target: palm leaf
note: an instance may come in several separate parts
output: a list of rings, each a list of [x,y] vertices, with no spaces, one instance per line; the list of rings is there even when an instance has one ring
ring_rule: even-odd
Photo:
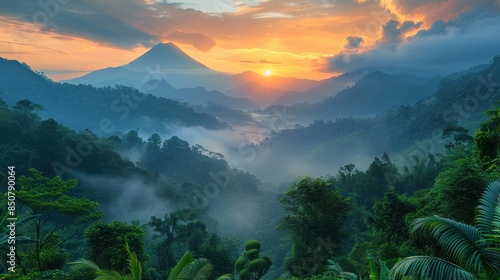
[[[388,268],[385,262],[386,261],[379,260],[380,266],[380,271],[379,280],[385,280],[389,279],[387,277],[389,269]]]
[[[500,184],[499,180],[489,184],[484,193],[479,201],[478,211],[475,222],[478,229],[481,234],[485,235],[489,235],[493,234],[494,230],[500,228]]]
[[[412,276],[416,279],[450,280],[448,279],[459,280],[476,280],[476,278],[473,274],[454,264],[443,259],[427,256],[412,256],[404,259],[396,264],[389,272],[389,279],[397,280],[402,279],[406,276]]]
[[[209,278],[213,270],[213,266],[214,265],[210,264],[209,260],[204,258],[199,258],[201,259],[197,259],[192,262],[182,270],[181,274],[177,277],[177,280],[205,280]]]
[[[131,252],[131,251],[127,241],[125,247],[125,248],[129,256],[129,261],[128,259],[129,265],[129,271],[130,269],[132,279],[137,280],[141,280],[142,278],[142,268],[140,262],[137,257],[137,255],[133,252]]]
[[[339,264],[334,261],[330,259],[329,259],[326,261],[330,264],[327,268],[327,269],[335,272],[341,274],[339,273],[343,272],[343,270],[340,266]]]
[[[379,280],[379,273],[374,259],[372,254],[368,254],[369,265],[370,269],[370,280]]]
[[[341,278],[339,279],[346,280],[358,280],[358,276],[355,274],[351,272],[341,272],[340,275]]]
[[[177,278],[185,267],[189,265],[190,263],[194,261],[194,259],[190,252],[188,251],[187,250],[181,259],[171,271],[167,279],[168,280],[173,280],[177,279]]]
[[[15,238],[16,244],[24,244],[33,243],[37,243],[38,241],[27,237],[25,236],[16,236],[16,240]],[[5,236],[1,238],[0,239],[0,245],[8,242],[8,240],[9,236]]]
[[[480,234],[477,228],[455,221],[437,216],[420,218],[413,221],[411,225],[411,232],[414,233],[418,231],[429,233],[435,239],[442,250],[450,259],[452,262],[462,266],[466,269],[479,273],[483,269],[500,271],[500,258],[499,254],[494,252],[485,245],[487,245]]]
[[[110,270],[98,270],[100,271],[96,271],[96,278],[93,280],[133,280],[130,276],[126,276],[116,271]]]
[[[92,269],[95,273],[96,277],[95,280],[136,280],[127,275],[127,276],[123,275],[120,273],[116,271],[101,269],[93,262],[90,260],[82,259],[77,261],[69,263],[69,264],[73,265],[71,270],[88,269]]]
[[[80,259],[80,260],[73,262],[68,263],[71,265],[73,265],[71,270],[87,269],[89,268],[95,271],[99,271],[101,269],[95,263],[90,260],[84,259]]]
[[[229,274],[225,274],[221,276],[216,279],[217,280],[232,280],[232,276],[234,275]]]

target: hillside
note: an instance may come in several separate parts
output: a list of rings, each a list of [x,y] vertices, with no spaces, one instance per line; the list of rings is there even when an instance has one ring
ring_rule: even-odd
[[[476,131],[480,123],[486,119],[484,111],[497,105],[500,95],[497,83],[491,77],[500,77],[500,57],[495,57],[490,65],[484,68],[478,68],[478,72],[471,72],[443,79],[434,94],[411,106],[403,106],[386,112],[376,117],[363,119],[341,118],[331,121],[317,121],[308,126],[285,130],[275,134],[259,147],[255,147],[255,151],[260,151],[257,162],[248,168],[254,173],[261,175],[263,180],[270,179],[278,181],[283,180],[290,180],[298,173],[321,175],[332,173],[345,164],[354,163],[362,168],[366,167],[373,157],[388,153],[402,165],[411,164],[413,155],[425,157],[428,152],[435,153],[443,152],[445,144],[452,140],[441,138],[443,129],[451,125],[463,126],[471,131]],[[281,159],[285,157],[289,159],[285,164]],[[287,112],[293,116],[292,107]],[[374,76],[384,76],[380,72]],[[275,174],[280,174],[279,179]]]
[[[49,117],[61,120],[63,124],[77,130],[88,128],[106,135],[116,130],[128,130],[133,128],[142,127],[153,131],[164,128],[165,124],[187,126],[200,126],[210,129],[219,129],[227,126],[208,114],[194,112],[193,109],[177,101],[167,99],[144,94],[135,89],[123,86],[97,88],[89,85],[76,85],[56,83],[34,72],[26,65],[13,60],[0,59],[0,72],[4,73],[0,77],[0,89],[4,94],[0,97],[10,106],[23,99],[28,99],[45,107],[41,114],[45,118]]]

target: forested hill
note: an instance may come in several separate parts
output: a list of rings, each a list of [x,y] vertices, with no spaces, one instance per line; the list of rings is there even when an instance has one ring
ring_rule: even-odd
[[[199,145],[191,146],[185,141],[175,136],[162,140],[158,134],[154,134],[146,140],[139,137],[135,129],[122,136],[99,137],[87,129],[79,133],[60,124],[54,119],[41,120],[34,112],[35,103],[21,102],[10,108],[0,99],[0,130],[2,134],[0,141],[0,165],[5,166],[16,166],[16,175],[28,175],[29,168],[34,168],[42,172],[46,176],[50,177],[58,175],[65,179],[77,177],[80,182],[79,191],[81,195],[98,201],[104,209],[110,209],[108,218],[122,218],[127,220],[138,218],[131,210],[132,216],[120,217],[113,205],[121,202],[124,209],[139,209],[148,215],[147,211],[161,211],[166,212],[179,207],[186,206],[203,209],[213,205],[229,196],[237,203],[239,198],[249,199],[260,194],[257,188],[261,184],[254,175],[229,167],[222,155],[208,151]],[[127,194],[132,197],[147,196],[156,202],[160,202],[165,206],[159,207],[153,203],[139,207],[133,206],[134,200],[123,198]],[[218,191],[217,201],[205,193]],[[210,182],[210,191],[205,190]]]
[[[500,85],[498,79],[500,75],[500,57],[496,56],[489,66],[478,71],[467,73],[458,77],[443,79],[434,94],[412,106],[402,106],[396,110],[392,110],[373,118],[363,119],[344,118],[333,121],[317,121],[309,126],[286,130],[279,132],[262,144],[268,150],[272,150],[272,155],[268,152],[260,158],[262,160],[252,172],[265,174],[273,165],[273,172],[268,174],[271,178],[275,173],[288,174],[290,169],[289,165],[277,164],[283,156],[294,157],[305,166],[313,166],[312,170],[303,170],[303,172],[316,175],[327,174],[337,166],[353,162],[360,164],[387,151],[390,155],[401,154],[410,154],[414,150],[418,150],[420,154],[425,155],[429,149],[436,147],[444,147],[445,142],[450,140],[441,137],[444,128],[454,125],[462,126],[474,132],[486,118],[484,111],[495,106],[500,98]],[[286,110],[290,118],[294,117],[292,110]],[[285,167],[281,172],[276,172],[275,167]]]
[[[200,126],[210,129],[219,129],[228,126],[218,121],[214,116],[203,113],[197,113],[185,104],[176,101],[143,94],[135,89],[123,86],[96,88],[89,85],[76,85],[55,83],[39,73],[33,72],[26,64],[22,64],[17,61],[0,58],[0,91],[4,94],[0,96],[10,106],[23,99],[27,99],[44,107],[45,111],[40,112],[40,116],[53,118],[74,129],[79,130],[87,128],[106,135],[116,130],[127,130],[139,127],[153,131],[163,129],[166,124],[176,124],[186,126]]]

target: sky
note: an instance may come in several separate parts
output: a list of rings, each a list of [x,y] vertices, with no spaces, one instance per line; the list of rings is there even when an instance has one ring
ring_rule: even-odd
[[[0,57],[22,61],[56,81],[81,76],[93,70],[124,65],[142,54],[157,43],[173,42],[189,55],[214,70],[231,73],[237,73],[250,70],[259,73],[319,80],[346,72],[364,68],[389,72],[408,72],[419,75],[448,74],[492,61],[493,56],[500,54],[500,0],[259,0],[242,1],[222,0],[20,0],[12,1],[0,0]]]

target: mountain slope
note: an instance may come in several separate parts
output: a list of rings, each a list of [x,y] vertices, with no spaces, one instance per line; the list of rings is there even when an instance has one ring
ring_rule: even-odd
[[[123,66],[124,68],[135,71],[144,72],[147,67],[156,66],[152,69],[178,70],[185,70],[204,69],[208,70],[209,68],[190,57],[173,43],[159,43],[144,54],[133,61]]]
[[[40,113],[44,117],[60,119],[62,123],[78,130],[87,128],[99,131],[105,134],[110,133],[114,130],[126,130],[139,127],[153,129],[165,129],[165,124],[173,124],[185,126],[200,126],[212,129],[218,129],[226,126],[211,115],[196,113],[190,108],[178,102],[141,93],[135,89],[123,86],[98,88],[88,85],[73,85],[56,83],[35,73],[26,65],[13,60],[0,59],[0,72],[4,74],[0,75],[0,89],[4,94],[0,96],[10,106],[23,99],[27,99],[44,106],[46,110]]]
[[[319,84],[305,91],[291,92],[283,95],[273,103],[276,104],[290,105],[298,103],[308,103],[312,104],[326,99],[326,98],[335,96],[340,91],[352,86],[362,78],[367,72],[363,70],[358,71],[350,72],[321,81]]]
[[[214,76],[217,72],[212,70],[190,57],[179,48],[171,43],[165,44],[161,43],[156,45],[148,51],[133,61],[123,66],[106,68],[94,71],[81,77],[66,81],[72,84],[89,84],[100,87],[107,86],[123,85],[133,87],[141,91],[155,96],[181,100],[190,104],[199,105],[204,105],[209,102],[214,102],[238,109],[252,109],[258,106],[254,103],[244,98],[235,98],[227,96],[220,92],[206,90],[198,86],[196,77]],[[176,81],[169,76],[180,73],[185,74],[189,77],[189,84],[181,88],[190,88],[190,90],[183,90],[172,87],[167,81]]]
[[[373,72],[365,75],[353,86],[349,87],[330,97],[320,102],[312,104],[300,104],[290,105],[286,108],[288,113],[297,117],[317,119],[328,119],[333,120],[337,118],[348,117],[371,117],[389,110],[398,108],[405,105],[411,105],[433,94],[438,87],[441,77],[435,77],[430,79],[418,77],[408,74],[402,74],[392,75],[380,72]],[[271,111],[275,106],[272,106],[265,111]]]
[[[297,174],[306,174],[317,176],[334,173],[339,167],[354,162],[359,169],[365,169],[373,158],[387,152],[398,165],[411,167],[415,162],[414,156],[425,158],[428,153],[437,154],[444,152],[444,145],[454,140],[441,138],[442,130],[450,125],[456,124],[465,127],[471,131],[477,130],[479,124],[487,118],[483,112],[493,106],[498,106],[497,102],[500,98],[500,85],[493,77],[500,77],[500,56],[495,58],[488,66],[476,72],[470,72],[453,79],[443,79],[434,94],[411,106],[403,106],[395,110],[385,112],[374,118],[357,119],[344,118],[333,121],[317,121],[306,127],[298,127],[275,133],[271,138],[254,148],[259,154],[253,164],[245,168],[265,180],[291,180]],[[377,72],[374,76],[385,76]],[[284,163],[282,158],[288,158]],[[278,179],[276,174],[281,174]]]

